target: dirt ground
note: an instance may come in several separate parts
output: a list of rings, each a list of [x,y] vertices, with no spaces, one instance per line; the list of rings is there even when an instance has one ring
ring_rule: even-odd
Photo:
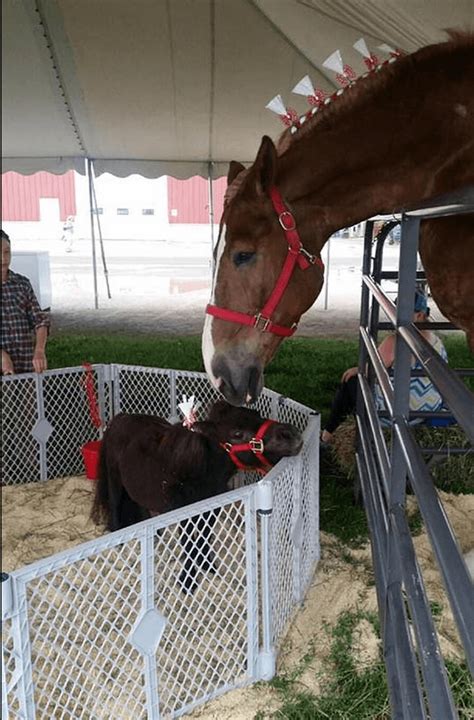
[[[278,673],[288,673],[298,667],[302,658],[310,652],[314,655],[300,679],[301,689],[318,695],[330,669],[327,658],[329,639],[327,628],[334,626],[341,612],[362,609],[376,612],[376,598],[372,580],[370,544],[356,550],[347,548],[334,536],[323,533],[321,539],[322,557],[304,603],[294,619],[282,646],[278,661]],[[94,484],[80,476],[40,483],[2,488],[2,514],[3,571],[9,571],[101,535],[103,530],[90,522],[89,515]],[[208,720],[227,718],[234,720],[252,720],[258,711],[267,716],[278,709],[279,697],[277,691],[266,685],[258,685],[231,692],[196,710],[190,717]],[[460,641],[426,533],[422,532],[414,538],[430,601],[437,603],[444,609],[437,621],[442,652],[453,659],[463,657]],[[441,498],[463,553],[471,549],[474,518],[474,495],[453,495],[441,492]],[[357,639],[355,651],[359,667],[370,666],[380,655],[379,641],[369,623],[363,620],[356,629]],[[410,511],[415,510],[415,500],[409,497]]]
[[[208,297],[201,293],[194,293],[192,297],[176,297],[171,300],[163,297],[153,301],[141,297],[107,303],[98,310],[84,307],[78,310],[64,306],[53,314],[54,332],[99,332],[134,334],[149,334],[181,336],[201,334],[204,321],[204,310]],[[323,311],[316,307],[311,308],[302,319],[296,336],[339,338],[356,338],[359,326],[359,307],[348,306],[341,313],[341,307]]]

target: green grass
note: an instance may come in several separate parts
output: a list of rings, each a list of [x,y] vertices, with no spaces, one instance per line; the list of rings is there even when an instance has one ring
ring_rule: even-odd
[[[378,617],[374,614],[362,610],[341,612],[334,626],[326,628],[331,636],[331,644],[327,659],[327,668],[322,684],[323,691],[317,697],[309,692],[300,690],[299,680],[311,660],[311,654],[307,654],[291,674],[277,676],[270,683],[280,696],[282,705],[271,717],[275,720],[388,720],[391,716],[385,666],[381,655],[370,665],[364,668],[358,667],[353,653],[354,641],[354,632],[360,620],[367,620],[372,626],[376,635],[380,637]],[[447,659],[446,668],[455,703],[461,719],[466,720],[472,717],[474,699],[470,674],[466,664]],[[262,720],[269,717],[261,712],[254,720]],[[312,647],[312,658],[318,649]]]

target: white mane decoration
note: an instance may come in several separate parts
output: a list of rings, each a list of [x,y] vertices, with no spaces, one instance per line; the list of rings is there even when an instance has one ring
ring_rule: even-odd
[[[281,95],[276,95],[265,107],[275,113],[279,115],[287,115],[287,110],[283,102]]]
[[[302,95],[307,97],[310,96],[314,96],[316,92],[312,82],[308,75],[306,75],[296,84],[292,90],[292,93]]]
[[[394,48],[385,43],[380,45],[376,47],[386,53],[394,55],[400,54]]]
[[[344,67],[341,54],[339,50],[335,50],[322,64],[324,67],[342,75],[344,74]]]
[[[188,428],[192,430],[192,425],[195,423],[197,418],[196,413],[201,404],[200,402],[195,402],[195,396],[191,395],[188,400],[185,394],[183,394],[181,403],[179,403],[178,407],[184,417],[183,421],[183,425]]]
[[[364,57],[369,59],[371,58],[371,54],[369,50],[366,42],[364,38],[360,38],[357,42],[353,44],[354,49],[355,49]]]

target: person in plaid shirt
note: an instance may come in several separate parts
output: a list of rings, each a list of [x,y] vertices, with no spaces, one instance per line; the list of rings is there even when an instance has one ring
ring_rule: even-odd
[[[2,316],[1,337],[2,361],[2,374],[10,374],[36,371],[41,372],[47,369],[47,361],[45,351],[50,323],[49,314],[41,309],[29,280],[25,277],[10,270],[11,252],[9,237],[2,229],[1,233],[2,245],[2,293],[1,312]]]

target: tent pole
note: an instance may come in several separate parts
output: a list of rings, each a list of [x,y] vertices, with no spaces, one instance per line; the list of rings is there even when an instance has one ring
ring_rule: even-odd
[[[212,274],[214,271],[214,207],[213,184],[213,165],[212,161],[208,161],[208,194],[209,200],[208,204],[209,214],[210,229],[211,249],[211,266]]]
[[[92,165],[91,159],[87,158],[87,168],[89,188],[89,201],[90,215],[91,231],[92,253],[93,276],[94,288],[94,305],[95,309],[99,309],[98,294],[97,269],[96,257],[95,236],[94,220],[93,199]]]
[[[105,255],[105,253],[101,228],[100,217],[98,213],[97,199],[96,195],[95,180],[95,175],[93,161],[91,161],[91,167],[92,185],[94,206],[95,212],[95,216],[98,230],[102,264],[106,285],[108,299],[111,299],[111,295],[109,282],[108,271]]]
[[[331,238],[327,241],[326,266],[325,270],[326,274],[325,283],[324,306],[324,310],[328,309],[329,282],[330,260],[330,252]]]

